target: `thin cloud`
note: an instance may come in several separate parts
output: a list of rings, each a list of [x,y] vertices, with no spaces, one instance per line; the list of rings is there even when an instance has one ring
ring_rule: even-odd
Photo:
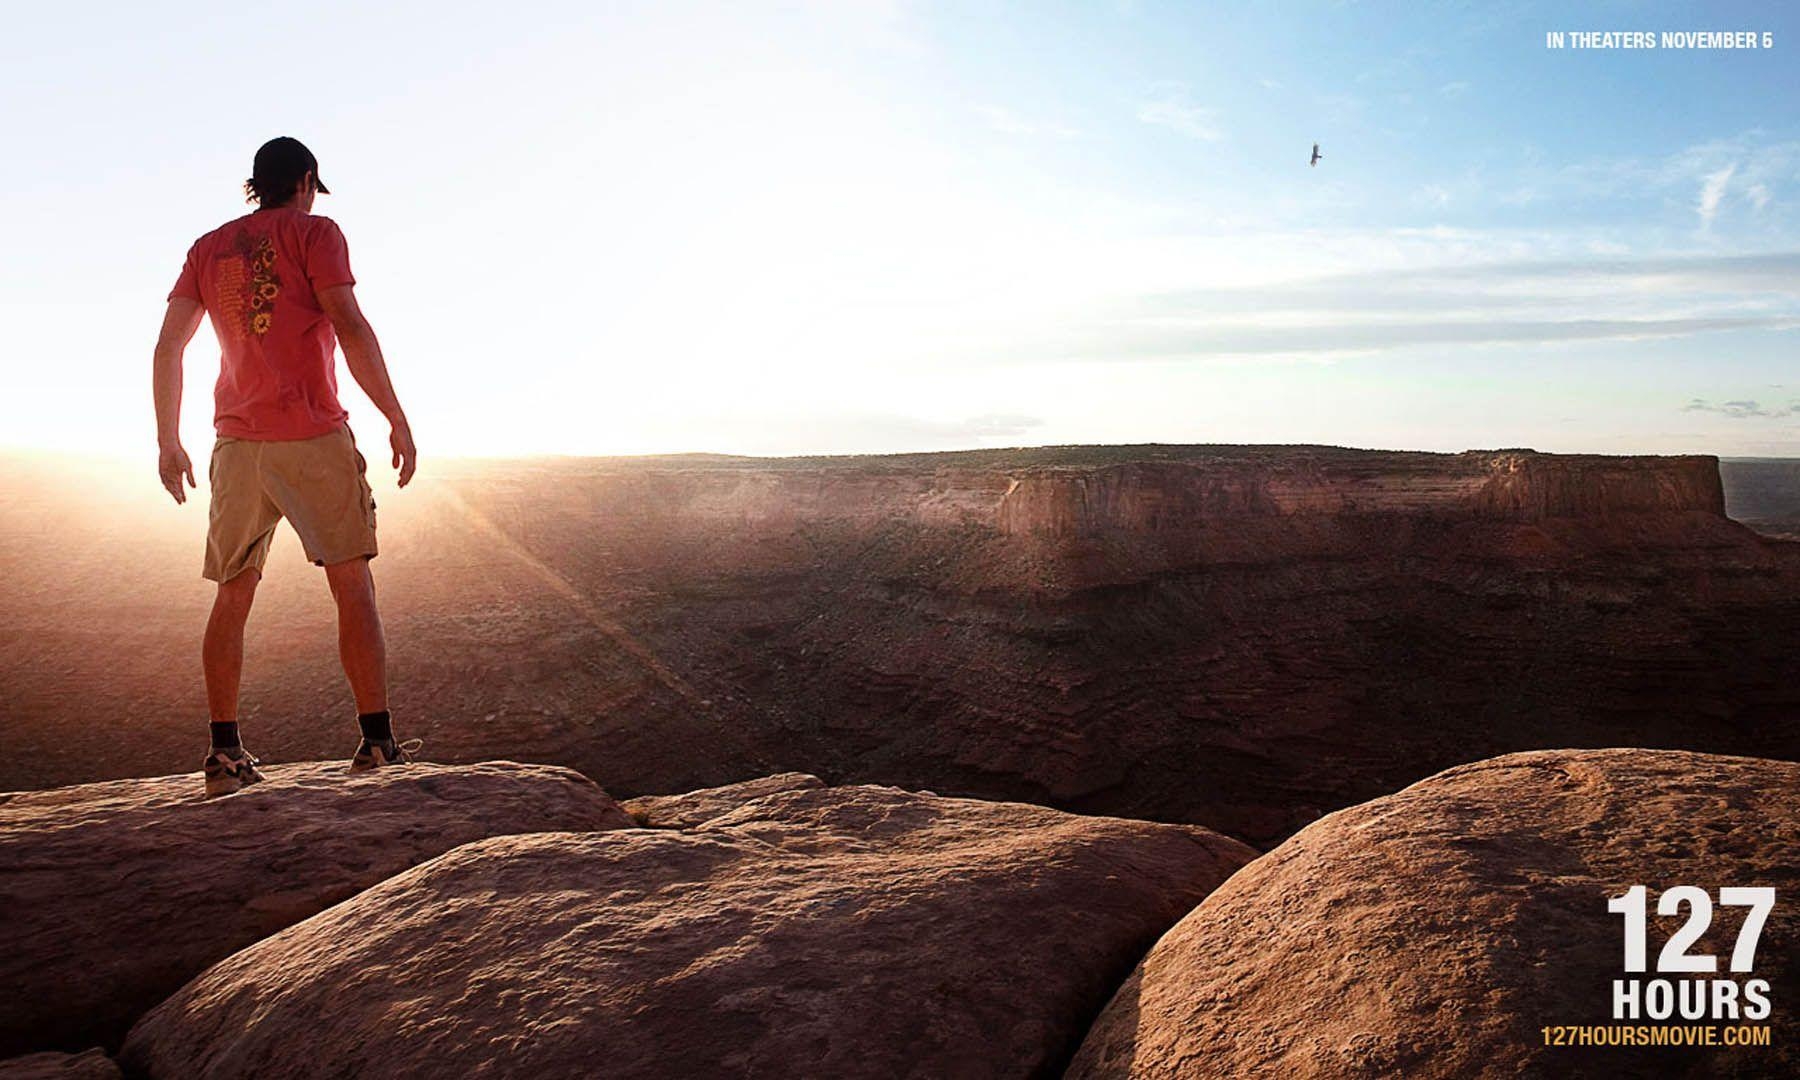
[[[1324,123],[1334,126],[1343,126],[1357,123],[1361,121],[1367,106],[1367,102],[1358,96],[1343,94],[1328,94],[1315,97],[1315,103],[1320,111],[1320,118]]]
[[[1503,205],[1558,205],[1569,207],[1586,203],[1680,205],[1695,212],[1703,228],[1716,222],[1734,197],[1741,197],[1755,207],[1779,208],[1800,169],[1800,140],[1771,140],[1765,132],[1755,130],[1694,144],[1658,158],[1628,157],[1595,158],[1554,167],[1546,165],[1539,154],[1522,153],[1523,166],[1510,176],[1498,201]]]
[[[1220,141],[1225,136],[1217,123],[1215,110],[1186,102],[1180,95],[1167,95],[1140,104],[1136,117],[1143,123],[1169,128],[1193,139],[1210,142]]]
[[[1717,333],[1800,330],[1800,252],[1755,256],[1522,260],[1473,265],[1425,266],[1342,274],[1252,286],[1224,286],[1121,297],[1080,314],[1005,359],[1230,360],[1236,358],[1336,359],[1415,347],[1516,345],[1661,339]]]
[[[1015,437],[1025,434],[1031,429],[1042,425],[1045,421],[1039,417],[1017,414],[983,414],[950,424],[932,425],[931,429],[944,436],[1005,437]]]
[[[1645,340],[1749,329],[1800,329],[1800,316],[1764,317],[1527,320],[1507,319],[1416,319],[1379,322],[1330,320],[1283,326],[1236,326],[1205,323],[1091,327],[1065,342],[1065,357],[1082,359],[1177,359],[1364,354],[1422,346],[1480,346],[1616,340]]]
[[[1738,167],[1734,163],[1705,177],[1702,185],[1698,208],[1698,212],[1703,229],[1710,229],[1732,176]]]
[[[1439,94],[1447,98],[1454,98],[1462,96],[1470,89],[1470,84],[1465,81],[1454,81],[1445,84],[1439,88]]]
[[[1435,312],[1503,307],[1523,310],[1572,307],[1594,308],[1597,301],[1609,304],[1612,311],[1663,312],[1684,299],[1726,313],[1752,302],[1766,311],[1800,318],[1800,251],[1759,255],[1507,260],[1451,266],[1430,266],[1329,275],[1249,288],[1170,292],[1142,298],[1138,310],[1153,314],[1396,309]]]
[[[1062,139],[1077,138],[1080,133],[1075,129],[1056,124],[1028,120],[1012,110],[996,105],[987,104],[978,106],[976,110],[994,130],[1007,134],[1027,136],[1046,136]]]
[[[734,453],[879,453],[899,446],[918,451],[965,448],[979,440],[1021,441],[1046,421],[1033,415],[989,413],[949,421],[885,412],[828,412],[746,416],[737,413],[707,417],[708,449]]]
[[[1683,408],[1683,412],[1711,412],[1733,419],[1763,418],[1772,419],[1781,419],[1800,415],[1800,401],[1791,402],[1785,406],[1765,407],[1756,400],[1735,400],[1714,404],[1704,399],[1694,398]]]

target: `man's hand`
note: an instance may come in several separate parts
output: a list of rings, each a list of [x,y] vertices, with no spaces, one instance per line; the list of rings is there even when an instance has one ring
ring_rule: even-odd
[[[399,470],[398,486],[405,487],[413,476],[416,469],[416,451],[409,425],[403,421],[393,427],[390,442],[393,453],[392,465]]]
[[[186,496],[183,484],[184,475],[187,487],[196,487],[191,461],[183,448],[178,444],[162,446],[159,457],[159,474],[163,485],[178,505],[186,502]]]

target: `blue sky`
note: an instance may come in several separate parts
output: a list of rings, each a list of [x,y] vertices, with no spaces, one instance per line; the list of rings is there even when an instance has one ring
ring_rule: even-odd
[[[192,238],[246,209],[238,189],[256,145],[277,133],[311,144],[333,193],[314,208],[345,227],[362,296],[426,453],[855,452],[1080,442],[1306,442],[1437,450],[1526,445],[1561,451],[1800,455],[1800,64],[1793,60],[1800,19],[1785,5],[894,3],[386,5],[43,5],[14,16],[0,45],[0,138],[9,149],[0,312],[10,328],[8,444],[138,454],[153,444],[147,367],[163,300]],[[1546,31],[1767,30],[1770,51],[1547,50]],[[204,328],[189,351],[185,439],[205,448],[217,348]],[[351,390],[352,420],[365,440],[381,435],[379,416]]]

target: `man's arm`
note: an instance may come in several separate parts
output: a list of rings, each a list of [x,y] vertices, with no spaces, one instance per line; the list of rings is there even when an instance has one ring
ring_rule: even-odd
[[[409,424],[395,394],[377,338],[367,319],[361,311],[353,292],[354,285],[345,284],[325,288],[316,293],[321,305],[334,326],[351,374],[392,426],[391,443],[394,467],[400,470],[397,483],[404,488],[416,471],[416,452]]]
[[[159,448],[159,475],[163,485],[178,504],[185,503],[184,476],[188,487],[196,487],[191,463],[180,442],[179,417],[183,385],[183,352],[196,332],[204,313],[203,303],[187,297],[177,297],[169,300],[154,353],[153,366],[153,389]]]

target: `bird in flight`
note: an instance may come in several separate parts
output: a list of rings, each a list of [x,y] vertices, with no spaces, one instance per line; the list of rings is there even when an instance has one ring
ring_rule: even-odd
[[[1311,158],[1309,162],[1309,166],[1316,166],[1322,157],[1319,150],[1319,144],[1315,142],[1312,148]]]

